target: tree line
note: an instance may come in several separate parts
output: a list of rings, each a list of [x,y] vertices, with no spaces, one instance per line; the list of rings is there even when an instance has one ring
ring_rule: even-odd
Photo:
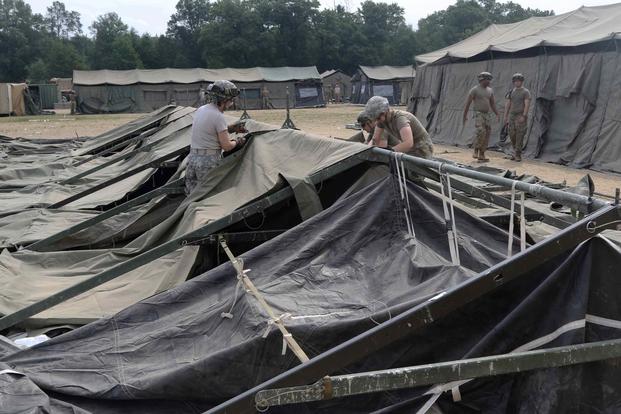
[[[493,0],[459,0],[454,5],[420,20],[416,30],[406,23],[403,8],[398,5],[366,0],[353,12],[341,6],[331,9],[320,9],[319,0],[178,0],[174,14],[169,18],[166,33],[159,35],[141,34],[127,25],[117,13],[112,12],[99,16],[88,28],[84,27],[78,12],[67,9],[64,3],[55,0],[43,14],[33,13],[31,7],[22,0],[0,0],[0,82],[42,82],[54,77],[71,77],[74,69],[192,68],[197,67],[212,68],[270,66],[317,66],[320,71],[337,68],[352,74],[358,65],[405,65],[413,63],[415,55],[444,47],[471,35],[493,23],[510,23],[530,17],[552,15],[551,11],[527,8],[512,2],[500,3]]]

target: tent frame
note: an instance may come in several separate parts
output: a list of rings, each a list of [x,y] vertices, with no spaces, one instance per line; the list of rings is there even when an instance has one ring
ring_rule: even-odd
[[[561,367],[621,357],[621,339],[617,339],[565,346],[522,352],[459,360],[345,375],[325,377],[311,385],[264,390],[257,393],[255,399],[256,406],[263,409],[269,407],[333,399],[342,397],[411,388],[427,385],[441,384],[499,375],[520,373],[531,370]]]

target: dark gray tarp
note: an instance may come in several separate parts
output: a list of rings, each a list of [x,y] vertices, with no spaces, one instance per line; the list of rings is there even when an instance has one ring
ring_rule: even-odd
[[[264,338],[268,321],[252,297],[237,289],[234,269],[227,263],[207,273],[168,291],[140,302],[112,317],[105,318],[28,350],[5,357],[4,361],[54,398],[97,413],[116,412],[121,409],[139,413],[199,412],[295,365],[297,360],[290,352],[281,356],[282,338],[275,328]],[[463,267],[451,264],[440,198],[415,185],[408,185],[417,239],[408,237],[397,197],[399,191],[392,179],[387,178],[349,196],[280,236],[241,256],[252,279],[278,314],[291,313],[285,323],[301,346],[312,357],[463,281],[503,259],[507,233],[461,211],[456,210]],[[396,351],[368,359],[368,365],[392,366],[419,348],[426,349],[419,338]],[[437,352],[462,345],[448,334],[437,336],[447,342]],[[221,313],[230,311],[234,319],[221,318]],[[353,412],[349,410],[329,410],[326,412]]]
[[[620,103],[619,97],[620,83],[617,67],[620,56],[612,43],[610,49],[591,52],[568,51],[544,53],[538,49],[534,56],[516,54],[469,62],[463,61],[419,67],[415,81],[411,111],[426,124],[434,142],[462,146],[471,146],[474,134],[474,122],[471,116],[464,128],[462,124],[462,114],[469,89],[477,83],[476,76],[480,71],[490,71],[494,76],[493,87],[501,118],[504,111],[505,96],[511,89],[511,78],[513,73],[520,72],[526,76],[525,87],[531,90],[533,99],[529,116],[529,126],[524,144],[523,155],[529,158],[536,158],[577,168],[588,168],[621,173],[621,142],[618,138]],[[499,143],[501,123],[493,119],[490,148],[500,147],[508,151],[509,142]]]

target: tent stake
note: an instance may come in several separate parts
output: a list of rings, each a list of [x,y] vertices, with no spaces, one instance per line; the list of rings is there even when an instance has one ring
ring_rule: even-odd
[[[286,119],[283,124],[281,128],[282,129],[297,129],[290,117],[290,97],[289,88],[287,85],[286,90]]]

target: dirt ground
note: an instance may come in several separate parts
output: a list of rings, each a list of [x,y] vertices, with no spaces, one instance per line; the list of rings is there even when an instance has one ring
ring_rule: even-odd
[[[65,138],[79,136],[94,136],[139,117],[142,114],[88,115],[80,115],[72,116],[65,112],[56,115],[48,116],[0,118],[0,135],[15,137],[56,138]],[[594,179],[596,192],[612,197],[616,187],[621,187],[621,175],[603,173],[587,170],[579,170],[534,160],[526,160],[520,163],[504,159],[504,154],[490,151],[486,154],[490,159],[489,166],[516,171],[517,175],[525,173],[537,176],[547,181],[558,183],[565,181],[569,187],[575,184],[587,173]],[[291,117],[297,128],[319,135],[329,137],[346,138],[358,132],[344,127],[355,121],[357,114],[362,110],[362,106],[344,105],[331,105],[326,108],[291,109]],[[480,165],[473,160],[469,149],[435,144],[435,156],[468,165]],[[252,110],[248,112],[253,119],[280,126],[286,118],[286,110]],[[241,111],[228,113],[234,116],[240,116]]]

